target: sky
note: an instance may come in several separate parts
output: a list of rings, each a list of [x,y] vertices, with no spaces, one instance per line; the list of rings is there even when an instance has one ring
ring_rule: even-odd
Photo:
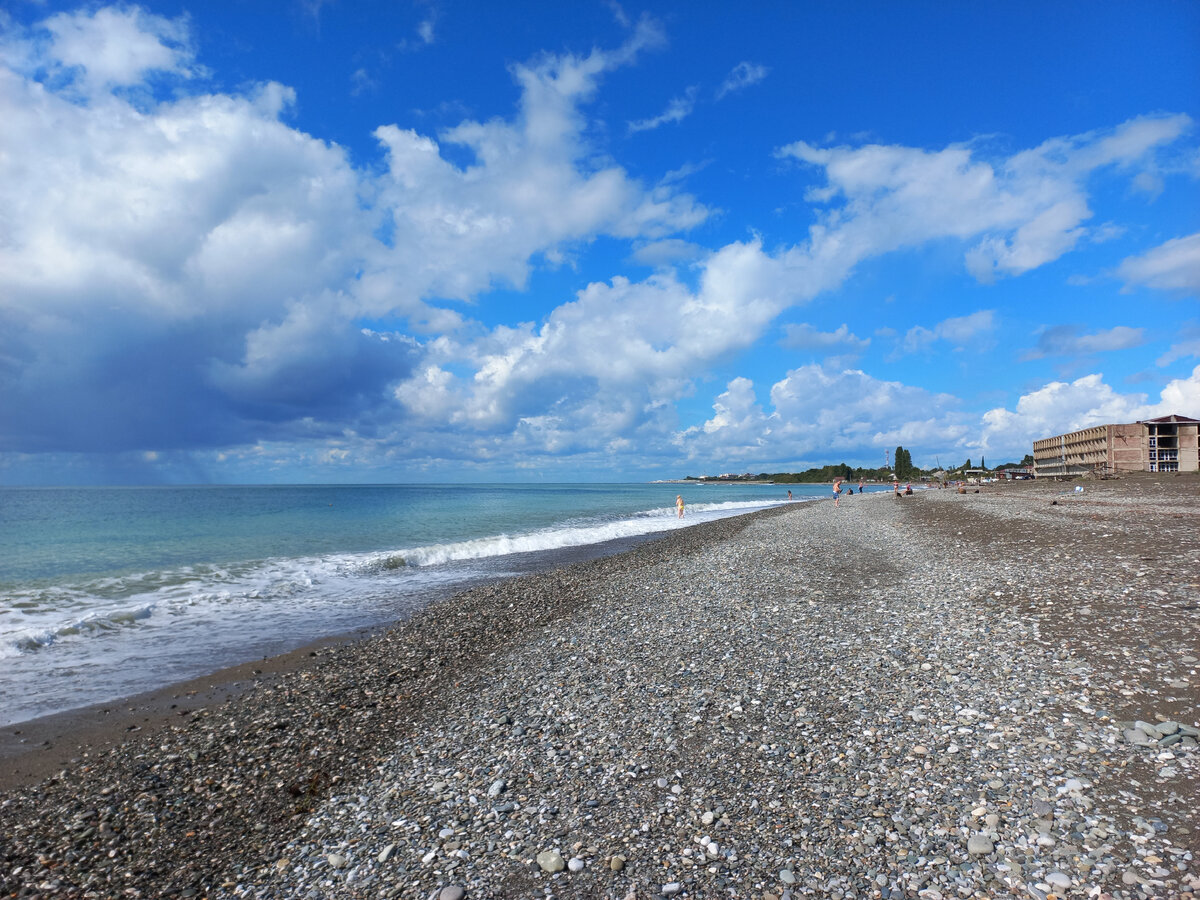
[[[831,463],[880,467],[899,444],[923,467],[1019,461],[1039,436],[1172,413],[1200,417],[1200,3],[692,3],[238,0],[85,6],[17,0],[0,9],[0,484],[333,483],[646,480],[728,472],[795,471]]]

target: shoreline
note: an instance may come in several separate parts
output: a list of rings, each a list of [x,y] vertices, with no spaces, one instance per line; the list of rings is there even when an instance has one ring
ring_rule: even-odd
[[[47,615],[26,622],[11,614],[6,638],[20,648],[0,687],[0,694],[10,691],[15,703],[0,707],[0,761],[22,749],[11,740],[13,728],[49,717],[120,705],[248,663],[337,640],[354,639],[386,629],[427,604],[480,585],[622,551],[677,527],[673,509],[665,526],[651,517],[639,524],[643,512],[613,519],[594,518],[578,527],[570,517],[549,528],[504,532],[461,540],[445,538],[449,559],[438,560],[438,539],[429,548],[413,543],[425,555],[412,565],[394,566],[392,557],[384,560],[382,578],[372,575],[372,557],[383,558],[400,551],[348,551],[352,575],[358,566],[357,580],[341,571],[327,572],[344,552],[334,550],[308,558],[280,556],[230,565],[237,571],[249,570],[252,575],[230,579],[199,577],[172,593],[135,587],[129,597],[95,604],[98,625],[90,625],[90,606],[77,614]],[[231,604],[228,613],[207,598],[227,590],[244,593],[253,602],[264,582],[267,597],[275,589],[291,592],[290,579],[335,585],[326,597],[319,588],[301,594],[296,605],[291,601]],[[778,497],[744,498],[725,491],[711,509],[689,510],[687,527],[761,503],[778,503]],[[173,645],[163,623],[179,632],[170,617],[184,590],[197,593],[200,618],[181,618],[196,637],[188,644]],[[117,640],[78,638],[74,633],[107,628],[120,633]],[[85,578],[78,586],[65,579],[67,589],[91,590]],[[19,583],[14,589],[17,602],[30,591]],[[154,633],[153,644],[138,644],[141,635]],[[306,598],[316,611],[303,613]],[[239,625],[223,621],[227,614]]]
[[[208,672],[135,693],[0,726],[0,792],[35,783],[61,770],[83,753],[113,750],[138,733],[141,740],[197,711],[232,701],[249,690],[268,686],[281,676],[300,672],[328,648],[370,640],[409,621],[405,618],[321,637],[277,654],[220,666]],[[644,543],[653,542],[677,532],[653,533],[546,551],[532,551],[512,555],[520,559],[520,575],[499,575],[459,587],[431,590],[413,615],[477,589],[631,552]],[[699,528],[714,522],[700,522],[687,528]]]
[[[426,898],[443,887],[461,886],[469,897],[602,897],[843,895],[861,897],[949,897],[962,890],[1066,896],[1101,887],[1116,897],[1187,896],[1194,891],[1200,822],[1189,798],[1200,793],[1198,751],[1129,745],[1122,737],[1125,718],[1194,726],[1200,693],[1195,563],[1200,560],[1200,481],[1133,479],[1086,485],[1084,494],[1064,497],[1058,486],[998,485],[964,496],[946,490],[868,504],[799,503],[682,529],[620,554],[466,591],[375,637],[326,648],[235,696],[108,749],[99,748],[46,781],[0,793],[0,888],[27,896],[378,897]]]

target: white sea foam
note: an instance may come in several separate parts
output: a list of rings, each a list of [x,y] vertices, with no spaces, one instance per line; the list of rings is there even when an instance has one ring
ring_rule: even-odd
[[[469,540],[408,548],[377,555],[366,562],[366,568],[373,570],[394,569],[409,566],[423,567],[465,560],[482,559],[519,553],[550,551],[669,531],[709,520],[766,508],[781,503],[768,501],[731,501],[719,503],[698,503],[687,506],[685,517],[681,519],[673,509],[649,509],[618,520],[561,525],[525,533],[496,535]]]
[[[101,578],[81,583],[20,590],[0,598],[0,659],[36,652],[50,646],[83,641],[133,629],[160,631],[208,621],[213,629],[228,629],[234,619],[251,621],[262,615],[320,615],[333,606],[363,602],[399,590],[412,591],[432,582],[451,583],[465,574],[452,569],[434,574],[431,569],[523,553],[552,551],[663,532],[710,520],[778,505],[770,500],[690,504],[681,520],[672,509],[649,509],[618,519],[574,522],[523,533],[506,534],[364,554],[349,553],[294,559],[276,559],[225,566],[186,566],[175,569]]]
[[[278,557],[224,565],[192,564],[134,573],[0,586],[0,721],[0,725],[133,693],[248,659],[277,653],[322,637],[397,620],[438,594],[457,590],[477,580],[517,574],[542,563],[512,554],[542,553],[653,534],[780,504],[774,498],[711,503],[690,502],[682,520],[667,506],[614,516],[579,517],[546,527],[470,539],[405,546],[386,552],[336,552],[304,557]]]

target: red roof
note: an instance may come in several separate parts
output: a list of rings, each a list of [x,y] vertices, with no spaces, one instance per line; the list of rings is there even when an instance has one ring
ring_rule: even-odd
[[[1139,424],[1200,424],[1200,420],[1194,419],[1189,417],[1172,414],[1166,416],[1140,421]]]

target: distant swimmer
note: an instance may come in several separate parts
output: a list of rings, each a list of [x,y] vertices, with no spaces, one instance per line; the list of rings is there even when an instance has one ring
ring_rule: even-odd
[[[685,504],[681,495],[677,495],[676,501],[677,517],[681,519],[684,515],[684,508]]]

